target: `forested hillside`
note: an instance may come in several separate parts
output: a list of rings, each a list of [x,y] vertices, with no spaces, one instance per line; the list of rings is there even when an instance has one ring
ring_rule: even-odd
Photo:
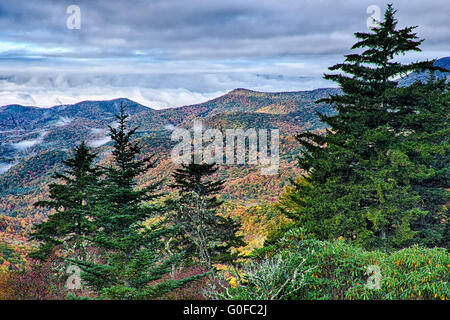
[[[23,220],[31,228],[30,222],[36,223],[45,218],[48,212],[45,208],[39,208],[32,206],[36,201],[44,199],[48,191],[48,184],[54,181],[52,174],[63,169],[62,160],[68,158],[72,153],[71,149],[84,140],[100,154],[98,163],[107,163],[110,158],[110,141],[107,126],[114,123],[114,115],[123,103],[129,116],[130,126],[138,126],[135,138],[143,147],[143,155],[157,154],[158,160],[156,170],[146,173],[139,178],[139,185],[144,186],[156,177],[168,177],[174,166],[168,156],[175,143],[169,138],[174,127],[191,127],[193,119],[202,119],[205,127],[221,129],[236,128],[276,128],[281,131],[280,144],[280,169],[278,174],[272,177],[261,176],[257,166],[221,166],[220,175],[226,181],[222,197],[228,202],[222,210],[232,215],[242,215],[242,208],[276,200],[279,194],[288,183],[288,179],[296,177],[295,158],[300,147],[292,136],[304,130],[319,130],[325,128],[317,116],[316,112],[332,113],[333,111],[328,105],[314,103],[316,99],[326,97],[328,93],[338,92],[334,89],[322,89],[304,92],[276,93],[264,93],[241,89],[236,89],[223,96],[201,104],[161,110],[153,110],[126,99],[119,99],[111,101],[88,101],[66,106],[57,106],[46,109],[32,107],[14,106],[0,107],[0,120],[1,162],[5,168],[0,176],[0,214],[17,219],[19,225]],[[263,232],[258,229],[256,233],[247,235],[247,239],[259,244],[263,239]],[[14,238],[14,231],[8,232],[8,237]],[[168,191],[168,187],[162,186],[163,191]],[[246,229],[251,227],[244,222]]]

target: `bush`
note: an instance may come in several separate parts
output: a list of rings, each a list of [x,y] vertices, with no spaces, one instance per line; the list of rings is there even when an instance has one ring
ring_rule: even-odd
[[[32,260],[29,260],[27,265],[23,270],[9,271],[0,276],[0,299],[9,300],[62,300],[71,299],[79,297],[87,297],[92,298],[96,295],[85,288],[77,290],[70,290],[65,287],[68,276],[65,272],[65,265],[58,259],[50,259],[44,262]]]
[[[450,275],[450,256],[445,248],[427,248],[415,246],[388,254],[378,251],[367,251],[343,241],[321,242],[320,248],[311,258],[310,263],[318,265],[316,271],[311,278],[306,279],[308,290],[301,292],[299,299],[384,299],[390,300],[409,299],[448,299],[450,295],[449,279]],[[370,288],[371,280],[379,275],[379,282],[378,286]],[[312,243],[304,243],[305,246],[310,247]],[[373,270],[379,271],[378,275],[372,273]],[[314,246],[319,246],[316,242]]]
[[[9,300],[12,296],[11,289],[9,285],[10,281],[9,280],[10,276],[10,272],[3,270],[0,269],[0,300]]]
[[[305,278],[311,273],[313,268],[308,268],[303,257],[297,253],[285,251],[270,258],[264,260],[259,263],[252,261],[245,266],[241,271],[228,272],[228,274],[222,275],[208,293],[207,296],[216,299],[249,300],[268,300],[291,299],[296,297],[297,292],[303,289],[305,285]]]
[[[347,299],[347,291],[355,286],[361,286],[365,288],[369,277],[366,270],[370,266],[378,266],[386,255],[378,251],[369,252],[342,241],[324,242],[312,240],[304,240],[299,247],[292,249],[304,252],[308,249],[313,248],[312,254],[308,255],[307,260],[309,265],[316,267],[314,271],[306,280],[306,285],[305,290],[302,290],[296,298],[299,299]]]
[[[348,292],[348,298],[365,299],[371,298],[388,299],[435,299],[448,300],[450,296],[450,288],[449,284],[450,276],[450,256],[446,249],[442,248],[425,248],[418,246],[414,246],[400,250],[389,255],[382,262],[380,267],[382,277],[380,290],[368,290],[364,288],[356,286]]]
[[[394,300],[401,299],[448,299],[450,295],[449,279],[450,275],[450,256],[445,248],[424,248],[417,245],[388,254],[380,251],[366,251],[354,245],[343,240],[327,241],[320,241],[308,239],[304,240],[298,237],[300,230],[290,230],[278,243],[277,249],[279,253],[273,254],[274,246],[269,247],[273,250],[265,253],[268,258],[263,259],[258,263],[253,262],[242,270],[245,275],[244,280],[231,283],[226,289],[218,292],[216,296],[227,299],[384,299]]]
[[[66,291],[62,282],[57,279],[57,275],[53,269],[51,263],[46,263],[40,264],[34,261],[29,263],[26,269],[18,271],[11,271],[8,273],[8,277],[4,284],[8,288],[7,295],[3,299],[12,300],[34,300],[65,299],[67,295],[67,289]]]

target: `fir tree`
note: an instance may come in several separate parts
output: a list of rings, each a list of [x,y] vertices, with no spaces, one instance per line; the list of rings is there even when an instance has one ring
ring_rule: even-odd
[[[156,208],[142,206],[142,204],[153,200],[159,196],[155,192],[161,182],[153,183],[144,188],[137,189],[137,178],[154,167],[153,156],[144,157],[140,156],[142,148],[138,143],[131,140],[137,129],[138,128],[127,129],[127,116],[122,105],[120,114],[116,115],[117,121],[117,127],[109,126],[110,136],[113,142],[113,148],[112,152],[113,164],[109,166],[103,166],[102,169],[104,176],[101,189],[97,195],[99,204],[101,203],[103,212],[98,213],[96,217],[97,222],[102,229],[103,234],[118,238],[125,236],[131,231],[130,227],[151,217],[157,212]]]
[[[93,165],[96,154],[91,152],[83,141],[81,145],[75,148],[73,157],[62,162],[68,167],[63,173],[55,173],[54,178],[61,180],[62,183],[53,183],[49,185],[50,192],[49,196],[50,200],[36,202],[35,206],[45,207],[56,211],[49,216],[48,220],[43,222],[36,226],[31,238],[42,241],[40,247],[34,254],[35,257],[45,259],[48,255],[52,253],[54,248],[58,246],[63,249],[70,250],[66,253],[70,257],[84,259],[86,258],[85,237],[93,232],[95,227],[92,221],[91,208],[92,210],[94,200],[91,195],[97,186],[100,173],[96,166]]]
[[[417,182],[432,164],[433,160],[423,157],[421,166],[412,155],[405,150],[406,140],[417,142],[421,135],[413,130],[411,119],[424,110],[424,105],[414,100],[420,93],[417,88],[403,89],[398,87],[395,79],[410,72],[425,70],[433,71],[432,61],[402,64],[394,60],[397,55],[412,51],[419,51],[421,42],[413,31],[415,27],[396,28],[395,10],[388,4],[383,21],[368,33],[355,33],[359,41],[351,48],[363,52],[346,55],[345,62],[331,67],[332,71],[339,70],[343,73],[325,75],[325,79],[338,82],[343,92],[318,101],[333,105],[338,113],[332,116],[320,115],[320,119],[330,126],[325,135],[308,132],[297,136],[304,149],[298,163],[307,173],[302,184],[296,184],[299,208],[290,216],[318,237],[324,239],[342,237],[352,239],[367,247],[379,247],[402,246],[414,241],[419,233],[411,227],[415,222],[426,216],[428,211],[421,198]],[[435,203],[443,203],[441,199]]]
[[[417,233],[415,241],[431,247],[440,246],[450,249],[448,204],[450,200],[450,194],[448,190],[450,183],[449,165],[450,159],[450,146],[449,142],[450,130],[448,119],[450,107],[450,100],[449,83],[445,80],[436,80],[432,74],[426,83],[417,82],[401,90],[402,95],[415,107],[415,112],[409,115],[403,122],[404,132],[402,136],[402,151],[412,160],[411,182],[412,190],[420,195],[420,206],[428,213],[412,223],[412,227]]]
[[[173,174],[175,182],[170,186],[179,190],[179,196],[175,199],[170,199],[167,201],[168,207],[173,208],[170,220],[181,227],[177,243],[185,250],[196,254],[201,263],[210,268],[214,261],[231,262],[235,257],[231,252],[231,248],[245,245],[241,237],[236,235],[240,225],[230,217],[225,217],[218,214],[218,209],[223,202],[217,198],[216,194],[223,188],[224,180],[219,180],[213,181],[210,177],[217,172],[217,166],[214,164],[199,164],[191,163],[175,170]]]

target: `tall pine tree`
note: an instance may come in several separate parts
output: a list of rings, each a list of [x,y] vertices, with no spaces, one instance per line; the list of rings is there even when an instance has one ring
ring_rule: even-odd
[[[60,249],[65,249],[66,255],[72,258],[86,259],[86,242],[85,237],[91,234],[95,229],[92,219],[92,210],[95,200],[92,196],[98,186],[100,172],[94,164],[96,154],[91,152],[84,142],[74,149],[74,156],[68,160],[64,160],[63,163],[67,168],[63,173],[56,173],[53,177],[62,181],[59,183],[53,183],[49,185],[50,192],[49,196],[50,200],[39,201],[34,205],[48,208],[56,211],[49,216],[48,220],[41,223],[35,227],[35,231],[31,234],[33,239],[42,241],[40,247],[33,255],[39,258],[44,259],[50,255],[57,246]]]
[[[325,74],[325,79],[337,82],[343,93],[318,101],[333,105],[338,113],[332,116],[320,115],[320,119],[330,126],[325,135],[308,132],[296,136],[305,149],[299,159],[299,166],[306,171],[301,184],[296,185],[298,209],[290,216],[318,237],[324,239],[342,237],[354,240],[366,247],[399,247],[415,241],[419,232],[413,226],[415,222],[426,217],[429,212],[419,192],[419,181],[433,165],[432,157],[425,158],[426,150],[418,150],[422,155],[421,166],[413,155],[406,150],[406,143],[412,144],[426,134],[414,131],[412,118],[424,115],[425,104],[414,98],[421,95],[419,84],[409,89],[398,88],[396,78],[414,71],[433,70],[432,61],[403,64],[395,61],[396,56],[412,51],[419,51],[421,42],[413,31],[415,27],[397,28],[394,9],[388,4],[383,21],[369,32],[354,34],[359,41],[351,48],[361,52],[347,55],[345,61],[330,68],[341,73]],[[442,93],[434,84],[428,90],[435,93],[437,105]],[[435,201],[436,205],[443,202],[442,198]],[[445,132],[441,130],[439,134],[441,138]],[[444,121],[442,117],[436,121]],[[437,117],[444,116],[441,112]]]
[[[240,225],[230,217],[224,217],[218,213],[218,208],[223,202],[217,199],[216,195],[223,187],[224,180],[212,180],[211,176],[216,173],[218,167],[214,164],[201,164],[191,163],[187,165],[182,164],[182,167],[175,170],[173,174],[175,182],[170,186],[179,190],[179,196],[175,199],[169,199],[167,202],[168,207],[172,209],[170,221],[181,227],[176,243],[184,250],[195,254],[203,265],[210,268],[213,262],[219,262],[231,261],[235,258],[230,249],[244,245],[242,237],[236,235]]]

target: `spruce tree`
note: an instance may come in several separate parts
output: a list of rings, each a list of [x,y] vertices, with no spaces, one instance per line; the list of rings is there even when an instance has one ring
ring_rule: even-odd
[[[100,173],[94,163],[96,154],[91,152],[84,141],[74,149],[74,156],[67,160],[63,160],[63,164],[68,168],[61,173],[56,173],[53,177],[62,181],[58,183],[53,183],[49,185],[49,200],[45,200],[36,202],[35,206],[45,207],[56,211],[48,216],[48,220],[41,223],[35,227],[35,231],[31,235],[32,239],[42,241],[38,250],[32,254],[34,257],[45,259],[52,253],[55,248],[66,249],[66,253],[69,257],[82,259],[86,259],[85,237],[91,234],[95,229],[92,219],[91,208],[92,210],[94,200],[92,196],[93,192],[98,185],[98,181]]]
[[[179,191],[179,195],[174,199],[169,199],[166,203],[171,210],[170,220],[181,228],[175,243],[187,252],[194,253],[202,264],[209,268],[212,266],[213,262],[231,262],[236,257],[231,252],[231,248],[245,245],[241,237],[236,235],[240,225],[230,217],[224,217],[218,213],[218,208],[222,205],[223,201],[219,200],[216,195],[223,187],[224,180],[214,180],[210,177],[215,174],[218,168],[215,164],[201,164],[191,163],[187,165],[182,164],[181,168],[176,169],[173,174],[174,182],[171,186]]]
[[[152,203],[158,196],[156,189],[160,182],[155,183],[143,188],[137,188],[136,180],[140,175],[154,167],[154,162],[151,157],[140,157],[142,147],[136,142],[132,140],[137,128],[127,130],[127,116],[122,105],[120,114],[116,116],[118,123],[118,128],[110,126],[110,135],[113,142],[113,149],[112,153],[113,165],[102,167],[104,176],[101,186],[96,194],[96,206],[93,211],[97,229],[91,240],[102,250],[102,260],[98,262],[73,261],[83,269],[82,278],[99,292],[102,297],[113,299],[150,299],[158,297],[201,276],[196,276],[178,280],[161,280],[182,257],[178,255],[169,256],[164,252],[165,248],[164,241],[174,232],[173,228],[169,228],[163,217],[163,208]],[[151,223],[150,219],[156,220]]]
[[[405,150],[406,141],[418,141],[420,135],[413,130],[411,119],[423,111],[424,104],[418,104],[414,97],[420,95],[419,90],[399,88],[396,79],[400,76],[424,70],[435,71],[431,61],[402,64],[395,61],[396,56],[412,51],[419,51],[421,42],[413,31],[417,27],[396,28],[395,10],[388,4],[383,21],[368,33],[354,33],[359,41],[351,48],[361,52],[345,55],[345,62],[329,68],[342,73],[326,74],[325,79],[337,82],[343,93],[317,101],[334,105],[338,114],[329,116],[319,114],[320,119],[330,127],[324,135],[308,132],[299,134],[297,138],[304,148],[298,164],[306,173],[303,177],[304,183],[296,185],[298,209],[289,215],[316,236],[323,239],[342,237],[354,240],[366,247],[401,247],[416,240],[419,230],[413,230],[413,224],[429,213],[422,199],[416,183],[432,164],[432,156],[419,165],[414,156]],[[410,97],[404,93],[408,89]],[[443,203],[441,199],[435,203]]]
[[[450,101],[449,83],[445,79],[437,80],[432,73],[427,82],[417,82],[401,90],[401,94],[408,100],[410,105],[415,105],[415,112],[409,115],[403,123],[404,131],[402,145],[402,150],[412,161],[412,167],[411,182],[412,190],[420,195],[420,205],[428,213],[412,223],[412,229],[418,233],[413,242],[421,243],[431,247],[436,246],[450,248],[449,212],[447,205],[450,201],[450,193],[448,189],[450,182],[450,169],[448,165],[450,161],[450,146],[449,142],[450,132],[449,120]]]

